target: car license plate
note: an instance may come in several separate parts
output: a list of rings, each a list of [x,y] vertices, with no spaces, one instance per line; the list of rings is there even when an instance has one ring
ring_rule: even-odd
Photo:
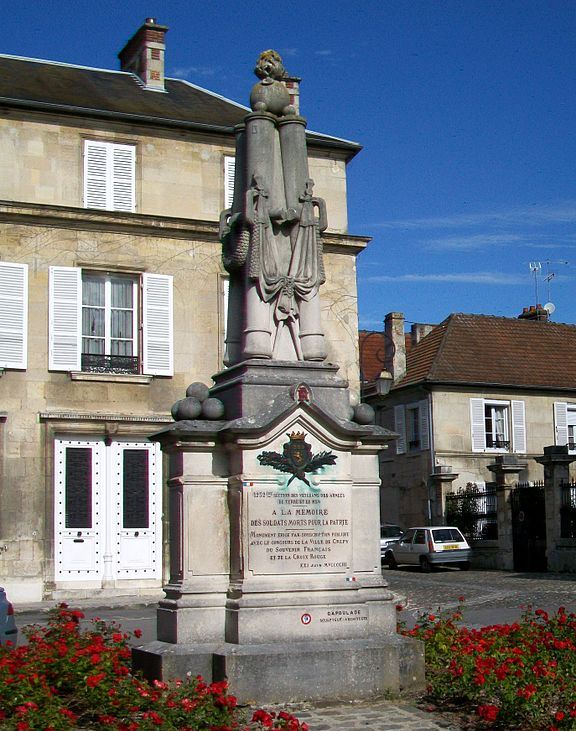
[[[458,545],[452,544],[448,545],[446,545],[444,546],[444,550],[456,550],[458,549]]]

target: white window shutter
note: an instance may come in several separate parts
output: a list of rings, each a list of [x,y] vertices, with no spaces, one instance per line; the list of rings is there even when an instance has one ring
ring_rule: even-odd
[[[108,206],[108,143],[86,140],[84,146],[84,206],[88,208],[105,210]]]
[[[81,269],[70,267],[50,267],[49,296],[49,370],[64,371],[81,371],[81,312],[82,292]]]
[[[429,413],[429,404],[427,400],[423,400],[419,402],[419,415],[420,437],[420,450],[428,450],[430,447],[430,436]]]
[[[28,309],[28,265],[12,263],[0,262],[0,368],[27,369],[27,331]]]
[[[484,416],[484,399],[472,398],[470,400],[471,424],[471,430],[472,452],[485,452],[486,446]]]
[[[527,449],[526,440],[525,411],[525,405],[524,401],[513,401],[511,402],[512,422],[512,434],[513,438],[512,447],[512,451],[518,453],[526,453]]]
[[[235,163],[235,157],[225,156],[224,159],[224,205],[225,209],[231,208],[233,203],[234,191]]]
[[[143,372],[150,375],[173,376],[173,279],[170,275],[143,274]]]
[[[555,433],[555,444],[559,446],[567,445],[568,443],[567,408],[567,402],[554,402],[554,409]]]
[[[406,451],[406,435],[405,412],[405,407],[402,405],[398,405],[394,407],[394,429],[399,435],[399,436],[396,442],[396,454],[404,454]]]
[[[110,149],[112,159],[111,164],[112,183],[111,188],[111,194],[112,198],[110,207],[115,211],[124,211],[133,212],[135,209],[135,147],[132,145],[125,145],[113,144]]]

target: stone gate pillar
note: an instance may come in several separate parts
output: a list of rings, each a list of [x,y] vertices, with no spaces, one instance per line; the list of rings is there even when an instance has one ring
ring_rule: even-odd
[[[432,525],[445,525],[445,498],[458,474],[452,471],[452,467],[447,465],[434,466],[434,472],[429,476],[430,492],[430,512]]]
[[[569,481],[569,465],[576,460],[576,455],[569,454],[567,445],[545,447],[543,456],[537,457],[536,461],[544,466],[544,473],[546,518],[546,535],[547,563],[549,571],[573,571],[576,564],[576,545],[574,541],[569,539],[561,539],[561,521],[560,512],[562,501],[562,483]]]
[[[510,496],[511,491],[518,479],[518,475],[526,468],[527,463],[519,461],[515,455],[497,455],[494,463],[487,465],[487,469],[494,474],[497,488],[498,551],[496,568],[504,570],[514,570],[512,514]]]

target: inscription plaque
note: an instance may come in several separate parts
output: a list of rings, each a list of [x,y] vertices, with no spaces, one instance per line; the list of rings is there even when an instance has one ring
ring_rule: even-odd
[[[317,488],[303,485],[296,488],[294,484],[287,488],[254,485],[246,486],[248,511],[248,568],[256,574],[295,573],[346,573],[350,564],[351,542],[351,499],[349,486],[329,486],[321,483]]]

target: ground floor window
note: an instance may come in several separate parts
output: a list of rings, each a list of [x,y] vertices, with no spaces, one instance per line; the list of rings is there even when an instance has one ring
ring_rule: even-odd
[[[58,438],[55,442],[55,549],[56,581],[85,581],[133,579],[161,579],[161,454],[158,445],[142,441],[71,438]]]

